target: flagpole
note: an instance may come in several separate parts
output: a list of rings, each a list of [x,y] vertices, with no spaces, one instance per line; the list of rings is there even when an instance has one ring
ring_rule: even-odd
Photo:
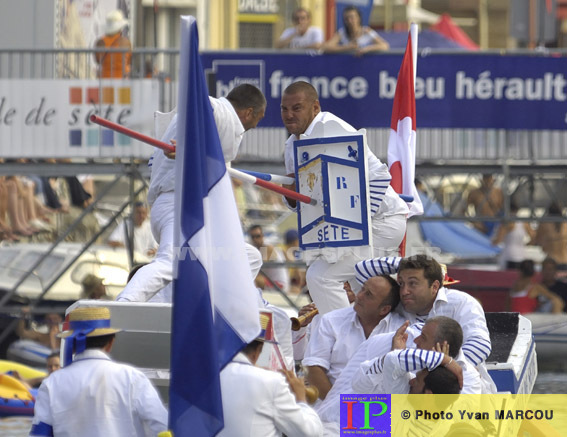
[[[410,210],[409,217],[423,213],[420,199],[414,184],[415,164],[415,133],[416,129],[415,88],[417,76],[418,29],[416,24],[412,22],[408,34],[408,41],[398,76],[392,112],[391,129],[388,147],[388,163],[392,179],[391,184],[397,193],[413,197],[412,201],[408,198]],[[401,256],[405,256],[406,240],[405,234],[399,248]]]
[[[418,43],[418,25],[415,23],[411,23],[410,28],[411,39],[412,51],[413,77],[414,93],[415,89],[417,70],[417,65]]]
[[[415,23],[411,23],[410,28],[411,43],[412,55],[413,83],[413,91],[415,95],[415,91],[417,72],[417,62],[418,40],[418,25]],[[404,257],[406,252],[407,236],[407,229],[399,248],[401,256]]]

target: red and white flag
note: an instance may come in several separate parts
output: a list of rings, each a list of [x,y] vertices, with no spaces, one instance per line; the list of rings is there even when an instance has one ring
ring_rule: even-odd
[[[413,197],[413,201],[408,205],[410,210],[409,217],[423,214],[423,207],[414,183],[415,175],[416,135],[416,111],[414,85],[414,53],[417,47],[417,26],[412,23],[412,29],[408,35],[408,40],[403,60],[399,71],[394,100],[391,121],[391,128],[388,146],[388,157],[389,169],[392,177],[391,185],[397,193]],[[412,48],[412,36],[414,44]]]

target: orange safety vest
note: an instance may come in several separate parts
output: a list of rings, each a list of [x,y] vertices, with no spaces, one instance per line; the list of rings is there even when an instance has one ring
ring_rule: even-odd
[[[113,53],[107,52],[102,56],[100,77],[105,78],[122,78],[129,75],[131,68],[131,52],[121,53]],[[104,47],[114,47],[121,36],[119,32],[118,34],[109,36],[104,36],[100,39],[104,42]]]

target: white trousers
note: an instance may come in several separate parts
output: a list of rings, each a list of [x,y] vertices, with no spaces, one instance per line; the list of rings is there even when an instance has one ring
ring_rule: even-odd
[[[309,267],[306,274],[307,286],[312,299],[316,305],[321,315],[333,310],[349,306],[347,295],[343,288],[344,282],[348,281],[355,288],[355,273],[354,268],[356,263],[366,258],[354,250],[343,256],[336,263],[330,263],[323,259],[316,259]],[[373,248],[373,257],[390,256],[398,256],[399,246],[405,236],[407,220],[404,213],[390,216],[374,218],[372,222]]]
[[[122,301],[145,302],[151,298],[160,290],[165,287],[172,281],[173,269],[174,216],[174,203],[175,197],[173,192],[161,193],[152,206],[151,211],[151,225],[152,233],[159,246],[155,258],[148,264],[139,269],[117,298],[117,301]]]

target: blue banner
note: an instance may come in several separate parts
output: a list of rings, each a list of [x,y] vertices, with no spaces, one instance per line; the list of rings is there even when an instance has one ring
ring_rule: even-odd
[[[433,54],[418,57],[416,88],[417,128],[490,128],[513,129],[567,129],[567,57],[547,57],[520,55],[468,54]],[[258,127],[282,127],[279,108],[283,90],[291,83],[298,80],[306,80],[313,84],[319,93],[322,110],[332,112],[357,128],[389,128],[397,75],[402,61],[402,54],[381,54],[359,57],[348,55],[288,54],[277,52],[256,53],[228,52],[204,52],[202,58],[212,95],[223,96],[236,85],[246,82],[256,85],[265,93],[268,103],[266,115]]]

